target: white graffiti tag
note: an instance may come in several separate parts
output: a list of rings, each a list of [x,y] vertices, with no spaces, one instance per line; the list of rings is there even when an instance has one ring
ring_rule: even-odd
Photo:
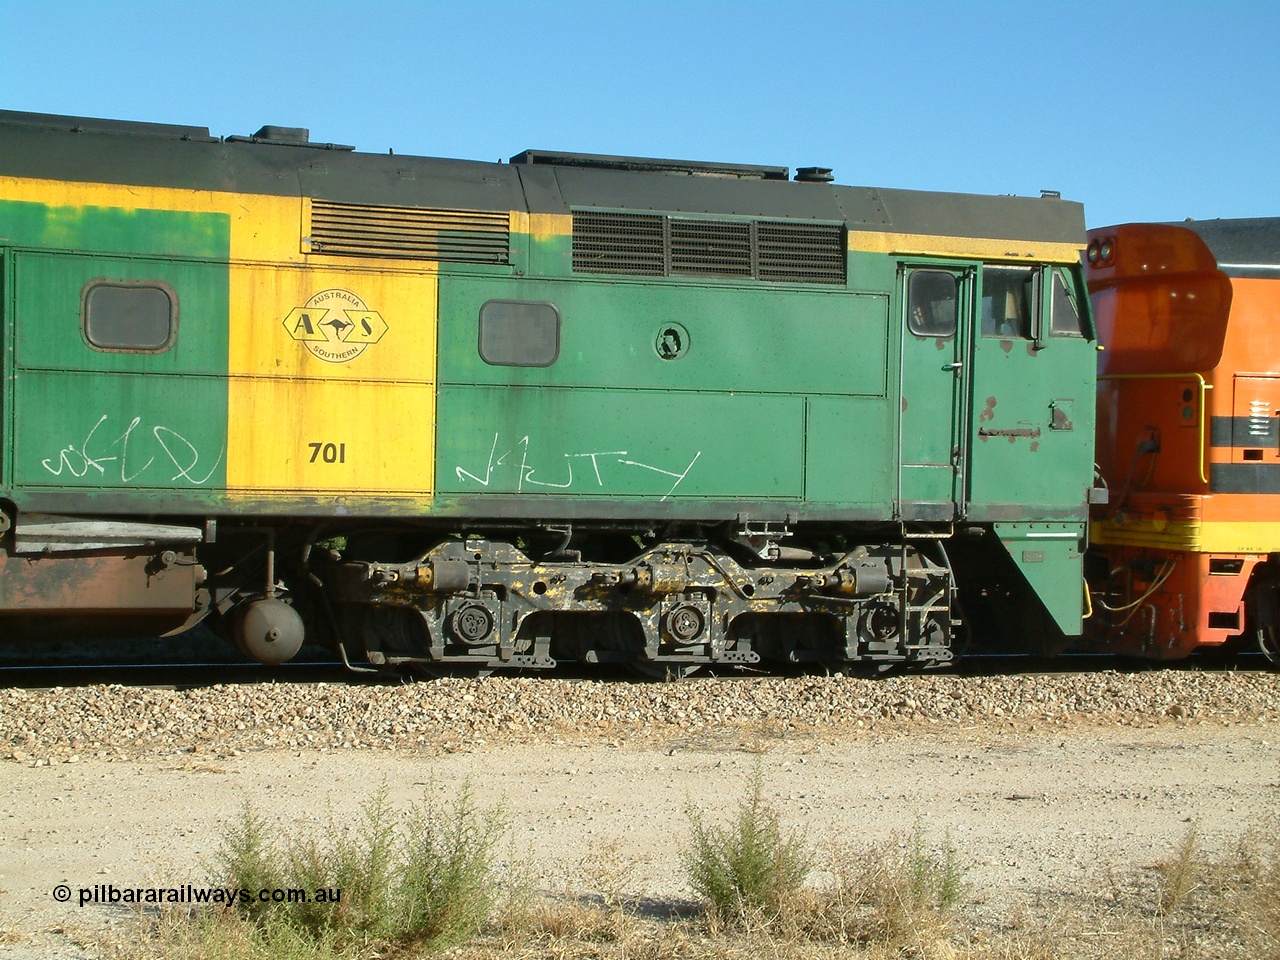
[[[197,475],[201,454],[195,445],[178,431],[159,423],[134,435],[143,419],[135,416],[120,434],[110,441],[106,439],[114,430],[110,427],[99,433],[109,419],[109,414],[103,414],[78,444],[70,444],[59,451],[57,457],[42,459],[41,464],[52,476],[61,476],[65,473],[77,479],[88,476],[106,482],[134,483],[158,461],[163,471],[176,470],[167,482],[184,481],[197,486],[207,483],[221,463],[225,448],[220,449],[212,467],[202,476]]]
[[[523,492],[526,486],[569,490],[579,480],[579,487],[590,486],[594,476],[594,486],[602,488],[606,486],[601,467],[615,465],[651,472],[672,478],[673,483],[660,500],[665,500],[671,496],[688,475],[702,454],[697,451],[682,472],[676,472],[627,458],[629,454],[627,450],[563,453],[564,472],[554,480],[537,478],[538,470],[530,464],[530,436],[524,436],[501,455],[496,454],[500,444],[500,435],[495,432],[487,464],[482,475],[468,471],[461,466],[454,467],[459,482],[473,481],[487,488],[496,473],[508,473],[514,468],[517,492]],[[582,473],[575,474],[574,463],[589,460],[590,469],[582,480]],[[519,450],[518,463],[514,456]]]

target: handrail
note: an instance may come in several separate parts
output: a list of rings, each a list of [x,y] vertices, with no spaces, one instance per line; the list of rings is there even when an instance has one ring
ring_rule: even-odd
[[[1199,475],[1202,482],[1207,484],[1209,480],[1206,471],[1206,419],[1207,408],[1206,395],[1208,390],[1213,389],[1213,385],[1207,383],[1203,375],[1196,373],[1158,373],[1154,374],[1111,374],[1099,375],[1098,380],[1159,379],[1195,379],[1200,383],[1199,398],[1200,407],[1199,414]]]

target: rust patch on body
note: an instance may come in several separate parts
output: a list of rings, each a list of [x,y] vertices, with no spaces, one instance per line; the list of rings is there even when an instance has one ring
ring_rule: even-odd
[[[978,434],[980,438],[987,438],[1004,437],[1013,442],[1020,438],[1037,438],[1042,434],[1038,427],[1031,428],[995,429],[980,428]]]

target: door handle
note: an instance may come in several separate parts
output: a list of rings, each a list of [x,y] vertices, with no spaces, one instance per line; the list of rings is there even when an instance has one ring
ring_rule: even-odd
[[[963,368],[963,361],[956,361],[948,364],[944,364],[941,368],[941,370],[954,372]]]

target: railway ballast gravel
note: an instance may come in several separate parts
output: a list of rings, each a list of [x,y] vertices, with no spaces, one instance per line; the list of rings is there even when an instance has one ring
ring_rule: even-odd
[[[982,677],[911,676],[874,680],[835,676],[690,679],[669,685],[507,677],[379,685],[246,683],[179,689],[102,685],[69,688],[0,690],[0,757],[29,764],[72,762],[90,757],[120,759],[174,752],[227,756],[258,750],[458,750],[482,742],[616,738],[619,742],[706,737],[739,737],[742,741],[807,734],[860,734],[909,730],[913,724],[979,726],[989,736],[994,722],[1020,728],[1062,725],[1248,724],[1280,720],[1280,679],[1271,673],[1155,671]]]

